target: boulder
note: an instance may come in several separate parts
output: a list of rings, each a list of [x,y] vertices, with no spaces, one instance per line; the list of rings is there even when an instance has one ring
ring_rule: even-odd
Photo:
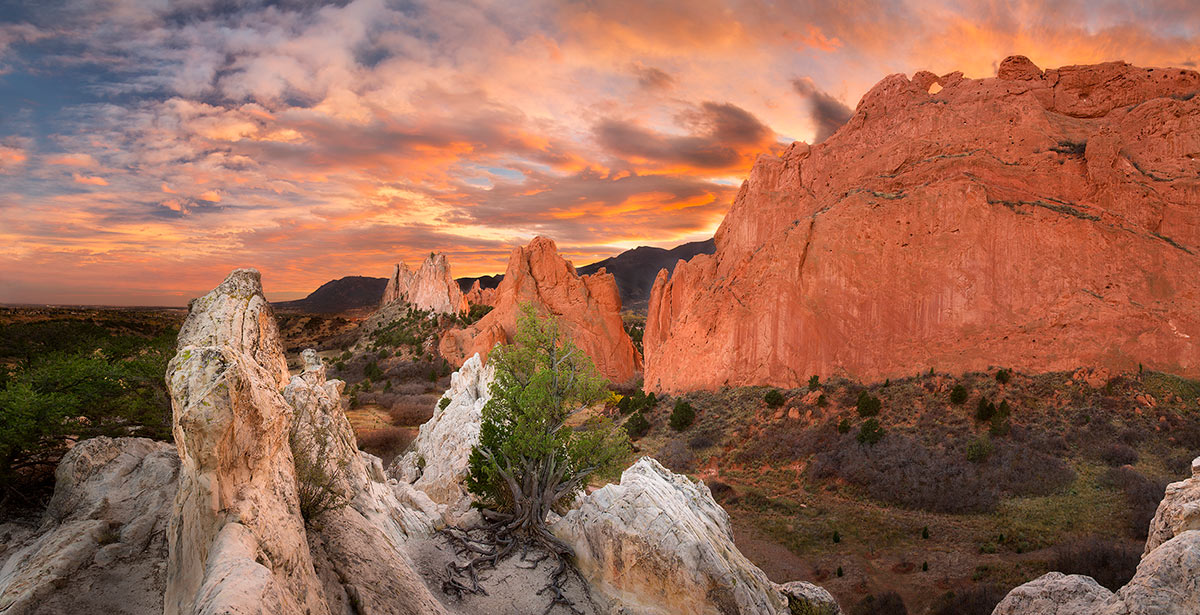
[[[620,484],[610,484],[578,499],[577,505],[552,526],[552,531],[574,549],[579,570],[593,588],[629,612],[651,614],[685,613],[718,615],[790,613],[788,597],[735,548],[727,513],[714,501],[706,485],[670,472],[652,458],[643,457],[623,473]]]
[[[863,97],[849,123],[820,145],[792,144],[779,155],[761,155],[715,235],[716,254],[696,256],[655,280],[644,335],[646,389],[670,393],[744,385],[799,387],[813,374],[876,381],[929,370],[957,374],[1002,365],[1032,373],[1094,367],[1119,373],[1139,366],[1195,378],[1200,372],[1200,264],[1200,208],[1195,207],[1200,174],[1200,104],[1200,72],[1175,69],[1143,69],[1120,62],[1040,71],[1025,59],[1003,61],[998,79],[938,78],[942,88],[931,94],[929,75],[887,77]]]
[[[172,444],[145,439],[100,437],[79,442],[65,455],[58,466],[53,497],[37,528],[0,527],[0,611],[8,615],[75,613],[162,613],[166,572],[167,549],[166,530],[175,494],[179,459]]]
[[[838,602],[826,589],[807,582],[795,581],[775,586],[786,597],[790,613],[802,613],[810,615],[841,615],[842,611]]]
[[[592,275],[579,276],[572,264],[561,257],[553,240],[537,236],[528,246],[515,248],[510,257],[504,277],[497,289],[491,312],[469,327],[449,330],[442,338],[439,347],[442,356],[452,363],[460,364],[476,353],[485,360],[495,344],[512,341],[521,304],[532,303],[543,314],[556,316],[575,344],[592,358],[601,374],[617,384],[634,382],[642,367],[641,358],[624,328],[620,313],[622,304],[614,277],[603,269]]]
[[[1113,596],[1112,592],[1100,585],[1090,577],[1079,575],[1065,575],[1059,572],[1051,572],[1011,590],[1008,594],[993,610],[993,615],[1093,615]]]
[[[421,426],[410,451],[395,460],[388,473],[403,484],[410,484],[445,509],[447,520],[451,521],[468,511],[471,499],[465,488],[465,480],[469,472],[468,462],[471,449],[478,443],[483,408],[490,399],[490,386],[494,377],[494,368],[485,366],[477,353],[466,361],[459,370],[451,375],[450,387],[442,397],[431,419]],[[441,400],[449,400],[443,408]]]
[[[396,264],[393,274],[388,280],[381,303],[381,307],[400,301],[405,301],[419,309],[445,314],[466,313],[467,303],[458,284],[453,278],[448,259],[443,253],[431,253],[414,273],[403,263]]]
[[[1167,486],[1164,498],[1159,505],[1149,527],[1148,536],[1143,555],[1143,559],[1161,545],[1177,535],[1189,530],[1200,530],[1200,456],[1192,461],[1191,467],[1192,477]]]
[[[1165,542],[1143,557],[1133,578],[1113,596],[1103,608],[1095,612],[1099,615],[1194,615],[1200,612],[1200,530],[1187,530]]]

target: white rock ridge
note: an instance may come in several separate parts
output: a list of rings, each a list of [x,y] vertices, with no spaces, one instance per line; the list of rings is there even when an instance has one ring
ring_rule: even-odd
[[[1167,486],[1164,498],[1160,503],[1150,525],[1143,557],[1165,542],[1184,531],[1200,529],[1200,457],[1192,461],[1191,467],[1192,477]]]
[[[298,515],[298,500],[292,454],[288,439],[293,410],[279,393],[288,376],[273,313],[262,295],[260,274],[252,269],[238,269],[210,293],[193,302],[180,334],[177,354],[168,365],[167,376],[174,416],[174,435],[181,462],[180,482],[168,531],[169,552],[164,614],[221,613],[245,605],[247,599],[272,606],[264,612],[324,614],[329,612],[308,549],[303,519]]]
[[[434,514],[405,504],[422,504],[430,510],[433,504],[402,488],[397,491],[385,482],[379,460],[359,454],[340,404],[341,382],[325,380],[324,368],[313,353],[305,353],[305,372],[287,382],[276,325],[255,270],[237,270],[213,292],[194,302],[180,335],[178,353],[167,368],[175,421],[174,432],[181,462],[180,479],[168,533],[169,550],[164,610],[165,615],[278,613],[288,615],[362,612],[442,615],[445,611],[412,570],[400,547],[409,537],[431,531]],[[324,484],[344,495],[349,504],[315,517],[316,530],[308,532],[300,511],[292,438],[302,456],[318,451],[332,479]],[[258,323],[254,336],[236,335],[247,327],[229,327],[227,322]],[[317,436],[328,445],[315,447]]]
[[[992,615],[1078,615],[1094,613],[1112,597],[1113,593],[1099,584],[1090,577],[1079,575],[1068,575],[1058,572],[1051,572],[1015,588],[995,607]]]
[[[610,484],[578,500],[578,505],[551,527],[555,534],[575,549],[578,568],[594,589],[631,612],[649,614],[688,613],[712,615],[749,614],[781,615],[790,613],[787,597],[735,547],[727,513],[714,501],[706,485],[672,473],[652,459],[644,456],[622,474],[620,484]]]
[[[468,306],[460,287],[453,277],[447,257],[442,253],[432,253],[414,273],[403,263],[398,263],[387,283],[381,303],[381,307],[400,301],[406,301],[419,309],[448,314],[453,313],[466,313]]]
[[[175,494],[179,460],[172,444],[140,438],[95,438],[80,442],[63,457],[56,471],[55,493],[36,531],[20,533],[19,528],[0,525],[0,614],[13,615],[39,613],[162,613],[167,551],[166,527]]]
[[[396,460],[388,472],[402,483],[410,483],[446,509],[447,518],[452,519],[466,512],[472,500],[464,487],[469,470],[468,461],[471,449],[478,443],[483,408],[490,399],[490,386],[494,378],[494,367],[483,365],[480,355],[474,354],[451,377],[450,387],[441,398],[450,400],[443,409],[441,399],[431,419],[421,426],[412,450]]]

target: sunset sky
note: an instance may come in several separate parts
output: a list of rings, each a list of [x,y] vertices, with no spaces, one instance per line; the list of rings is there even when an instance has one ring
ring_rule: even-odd
[[[328,279],[349,275],[386,276],[399,258],[414,264],[433,249],[448,252],[456,276],[501,272],[511,248],[543,233],[579,266],[642,244],[666,247],[711,236],[755,157],[794,140],[818,142],[844,122],[864,92],[887,74],[922,70],[989,78],[1005,55],[1025,54],[1042,68],[1114,60],[1149,66],[1194,66],[1200,58],[1200,9],[1193,0],[1158,2],[724,2],[716,0],[577,2],[356,0],[328,4],[298,0],[137,0],[79,1],[6,0],[0,4],[0,302],[178,305],[217,284],[233,266],[257,266],[271,299],[299,298]]]

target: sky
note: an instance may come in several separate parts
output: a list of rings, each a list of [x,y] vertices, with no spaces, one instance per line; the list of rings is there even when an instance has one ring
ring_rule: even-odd
[[[930,2],[894,0],[830,2],[743,2],[727,0],[528,2],[521,0],[364,0],[324,3],[301,0],[3,0],[0,4],[0,302],[129,305],[184,305],[241,265],[260,269],[269,299],[301,298],[327,280],[349,275],[387,276],[398,259],[415,265],[431,251],[445,251],[458,276],[503,272],[510,250],[537,235],[554,237],[565,256],[580,266],[640,245],[667,247],[711,237],[756,157],[794,141],[820,142],[847,120],[862,94],[887,74],[962,71],[968,77],[992,77],[1004,56],[1024,54],[1043,68],[1118,60],[1144,66],[1195,66],[1200,59],[1200,7],[1193,0],[1076,2],[1071,0]]]

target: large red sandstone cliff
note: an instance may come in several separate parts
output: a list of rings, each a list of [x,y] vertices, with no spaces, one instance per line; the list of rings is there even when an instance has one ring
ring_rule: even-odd
[[[1035,372],[1089,366],[1136,370],[1137,365],[1200,377],[1200,97],[1200,72],[1175,69],[1143,69],[1119,62],[1042,71],[1023,57],[1003,61],[996,78],[972,80],[958,74],[889,75],[864,96],[848,124],[820,145],[792,144],[780,157],[761,156],[715,236],[717,251],[680,264],[669,279],[662,271],[653,288],[644,340],[647,389],[672,392],[745,384],[800,385],[811,375],[841,374],[870,381],[933,369],[956,372],[1006,366]]]
[[[512,340],[521,303],[533,303],[541,312],[556,316],[579,348],[592,358],[601,374],[615,383],[631,383],[642,369],[641,357],[623,327],[620,314],[622,303],[614,277],[603,270],[591,275],[579,276],[572,264],[559,256],[554,241],[538,236],[528,246],[515,248],[510,257],[505,274],[492,299],[493,310],[469,328],[449,330],[441,339],[439,349],[443,357],[457,366],[477,352],[485,359],[494,345]]]
[[[388,280],[381,303],[381,307],[403,300],[422,310],[428,310],[438,313],[461,313],[466,312],[468,305],[458,284],[453,277],[447,257],[442,253],[431,253],[414,273],[402,262],[396,264],[392,275]]]

